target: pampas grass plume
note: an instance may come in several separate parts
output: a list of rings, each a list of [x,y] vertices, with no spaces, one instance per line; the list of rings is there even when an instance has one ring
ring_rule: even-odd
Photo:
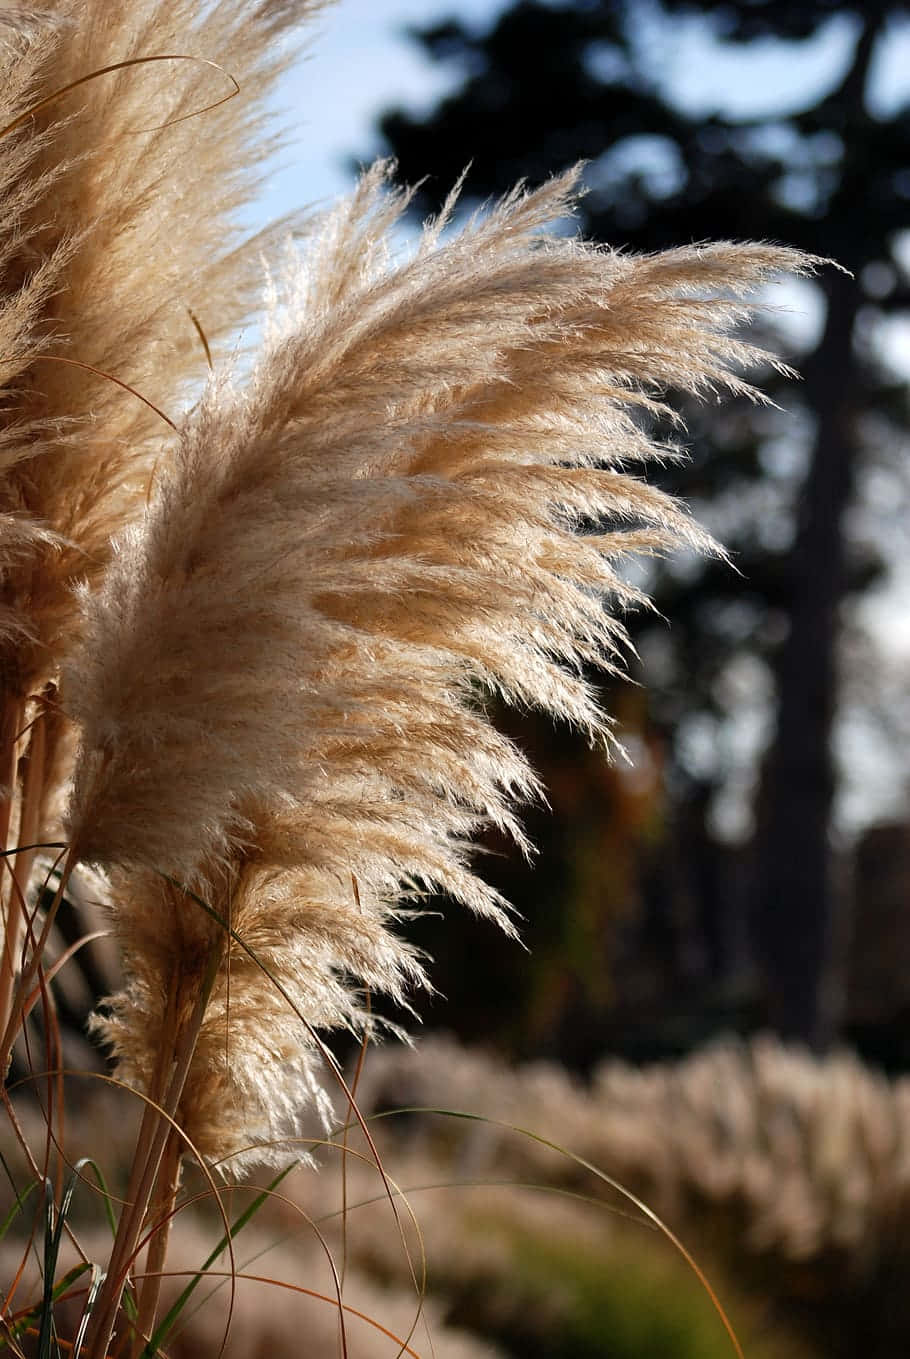
[[[141,1084],[160,1046],[168,997],[182,994],[184,1019],[214,958],[216,973],[178,1120],[200,1155],[245,1160],[297,1128],[297,1111],[319,1088],[312,1030],[360,1026],[363,987],[405,1000],[424,972],[396,924],[428,891],[444,893],[510,929],[508,907],[470,868],[471,836],[491,822],[524,843],[515,807],[540,789],[522,754],[486,717],[484,694],[548,711],[609,744],[610,726],[587,676],[592,665],[616,671],[626,642],[621,613],[642,600],[620,567],[627,554],[714,546],[679,505],[627,469],[673,451],[650,440],[641,417],[659,412],[667,384],[689,393],[750,392],[739,371],[759,356],[730,332],[747,314],[741,298],[775,271],[806,269],[806,258],[777,246],[716,244],[637,258],[543,230],[571,212],[576,172],[527,193],[520,188],[455,234],[445,234],[455,197],[408,257],[396,261],[388,241],[408,202],[379,164],[322,224],[297,262],[284,308],[273,300],[266,346],[248,382],[215,377],[162,460],[149,510],[120,537],[102,586],[82,588],[81,644],[64,672],[65,706],[83,733],[69,824],[74,852],[113,874],[115,919],[127,962],[128,985],[99,1024],[129,1079]]]
[[[0,663],[7,692],[26,698],[52,676],[79,623],[71,586],[79,579],[97,585],[109,560],[111,541],[141,507],[160,448],[161,409],[179,398],[205,372],[205,354],[190,315],[198,313],[211,346],[226,338],[249,313],[259,279],[261,253],[272,251],[278,233],[269,229],[250,249],[236,222],[237,209],[256,194],[261,160],[274,145],[261,102],[293,54],[283,37],[320,6],[313,0],[225,0],[210,6],[187,0],[162,5],[152,0],[46,0],[36,9],[4,5],[0,17],[0,263],[0,376],[8,418],[0,438],[0,572],[4,585],[0,624]],[[242,97],[225,102],[237,71]]]

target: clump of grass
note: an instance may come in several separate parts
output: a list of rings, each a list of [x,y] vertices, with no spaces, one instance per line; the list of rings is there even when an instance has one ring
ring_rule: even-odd
[[[525,845],[517,806],[541,791],[525,759],[484,714],[485,692],[565,718],[608,746],[613,738],[588,672],[622,668],[624,610],[645,602],[621,571],[628,554],[715,547],[678,504],[634,473],[639,463],[676,454],[647,434],[644,417],[666,415],[662,391],[754,393],[740,373],[760,355],[734,333],[749,311],[742,299],[774,272],[811,267],[798,253],[766,245],[709,245],[637,258],[544,230],[571,212],[577,171],[529,193],[520,188],[449,236],[455,194],[409,256],[395,260],[387,242],[408,201],[381,164],[365,174],[351,198],[311,227],[306,248],[289,266],[284,305],[269,301],[265,345],[248,378],[234,374],[216,347],[248,312],[258,258],[280,233],[241,243],[232,225],[265,147],[260,101],[283,66],[275,41],[318,7],[303,0],[128,5],[63,0],[38,17],[7,15],[0,179],[6,225],[0,343],[5,422],[0,454],[2,840],[7,849],[0,1007],[4,1066],[30,1006],[44,1001],[51,1068],[56,1052],[44,953],[69,876],[80,863],[100,872],[127,979],[94,1025],[146,1107],[112,1255],[87,1328],[86,1353],[101,1359],[144,1231],[154,1248],[133,1318],[139,1352],[153,1327],[167,1231],[184,1155],[241,1168],[270,1157],[300,1134],[300,1111],[314,1104],[327,1114],[325,1032],[365,1029],[364,993],[386,993],[402,1006],[427,979],[401,925],[431,889],[512,930],[507,907],[471,868],[471,837],[491,823]],[[56,896],[40,922],[31,912],[38,846],[51,843],[63,857]]]

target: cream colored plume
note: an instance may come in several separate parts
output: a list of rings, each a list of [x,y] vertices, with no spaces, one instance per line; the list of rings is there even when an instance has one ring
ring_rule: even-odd
[[[71,588],[75,579],[98,581],[109,558],[110,540],[143,506],[167,413],[175,415],[207,368],[202,334],[217,348],[249,311],[262,250],[275,240],[272,231],[245,249],[235,212],[258,188],[261,161],[272,145],[261,103],[291,54],[282,40],[296,22],[320,8],[317,0],[228,0],[202,6],[194,0],[45,0],[34,8],[0,5],[0,382],[5,417],[0,443],[0,664],[7,695],[24,700],[51,678],[79,623]]]
[[[23,964],[36,845],[57,841],[73,766],[74,741],[56,697],[61,663],[78,638],[81,616],[74,587],[97,588],[110,561],[113,538],[143,513],[165,434],[197,396],[205,378],[209,350],[217,363],[254,303],[261,280],[261,263],[287,235],[288,222],[247,239],[237,211],[255,196],[274,137],[263,103],[293,53],[292,29],[321,8],[319,0],[39,0],[34,7],[0,1],[0,533],[0,848],[10,854],[0,887],[0,1028],[11,1043],[17,976]]]
[[[747,313],[740,298],[774,272],[807,267],[797,253],[764,245],[711,245],[637,258],[541,230],[571,211],[574,174],[529,193],[517,191],[450,238],[434,223],[411,254],[397,262],[387,243],[407,196],[385,190],[386,168],[378,165],[314,236],[283,309],[274,303],[267,346],[248,383],[215,379],[160,464],[150,511],[122,537],[101,590],[82,592],[84,644],[65,674],[65,704],[83,730],[70,829],[76,852],[116,874],[116,915],[131,979],[101,1026],[134,1082],[152,1065],[168,1001],[187,1011],[213,958],[219,969],[178,1118],[199,1151],[213,1158],[294,1129],[296,1107],[316,1082],[312,1028],[358,1025],[363,985],[403,998],[423,974],[395,922],[428,891],[441,892],[506,925],[505,905],[470,869],[471,836],[491,822],[522,840],[515,805],[538,791],[524,756],[485,716],[486,694],[550,711],[601,739],[610,736],[587,667],[617,668],[625,640],[620,614],[641,599],[620,571],[627,553],[712,545],[679,505],[626,469],[667,450],[651,442],[643,426],[669,385],[694,394],[747,389],[738,373],[758,355],[729,332]]]

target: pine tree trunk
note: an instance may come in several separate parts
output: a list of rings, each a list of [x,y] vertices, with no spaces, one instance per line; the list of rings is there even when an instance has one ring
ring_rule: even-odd
[[[844,519],[853,489],[858,399],[853,339],[862,294],[854,278],[828,269],[822,277],[828,305],[824,337],[804,372],[809,407],[819,416],[811,462],[801,496],[795,541],[791,552],[789,629],[779,662],[777,724],[764,779],[757,837],[754,905],[758,951],[764,974],[767,1020],[779,1033],[823,1050],[833,1036],[833,1016],[826,985],[835,917],[835,898],[831,830],[836,783],[832,736],[837,697],[837,650],[840,608],[848,587]],[[866,92],[876,46],[885,25],[888,6],[870,5],[848,70],[828,101],[840,108],[846,156],[843,179],[826,215],[845,246],[834,250],[842,267],[860,269],[866,255],[849,258],[849,245],[863,240],[862,219],[867,166],[849,152],[853,131],[869,128]]]
[[[833,919],[833,892],[830,829],[836,784],[831,738],[837,693],[837,644],[846,573],[843,521],[852,490],[855,436],[851,397],[852,339],[859,299],[854,280],[832,273],[825,279],[828,307],[826,330],[806,381],[816,389],[809,402],[819,415],[815,444],[801,499],[796,536],[791,556],[792,586],[789,631],[780,658],[777,727],[767,766],[757,841],[756,892],[757,943],[764,972],[768,1023],[784,1035],[823,1048],[830,1036],[830,1019],[823,1004],[825,972]]]

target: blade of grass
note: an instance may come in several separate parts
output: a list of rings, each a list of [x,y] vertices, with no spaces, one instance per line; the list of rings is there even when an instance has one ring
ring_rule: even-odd
[[[59,1352],[54,1326],[53,1307],[55,1299],[55,1287],[54,1282],[65,1223],[70,1210],[75,1189],[81,1178],[81,1171],[87,1160],[80,1160],[71,1168],[58,1211],[56,1207],[54,1187],[50,1179],[45,1178],[45,1239],[44,1262],[44,1292],[38,1342],[38,1359],[55,1359]],[[86,1265],[79,1265],[78,1269],[81,1273]]]
[[[22,1211],[29,1196],[41,1181],[33,1180],[20,1195],[11,1171],[3,1154],[0,1151],[0,1164],[10,1182],[16,1200],[13,1206],[0,1224],[0,1240],[2,1240],[10,1226],[18,1214]]]
[[[88,1293],[80,1324],[73,1342],[72,1359],[79,1359],[83,1342],[94,1304],[101,1287],[104,1276],[103,1272],[99,1266],[92,1264],[92,1281]]]
[[[13,1318],[12,1324],[5,1323],[9,1334],[9,1338],[13,1340],[20,1335],[29,1333],[30,1328],[34,1335],[38,1333],[34,1326],[29,1326],[38,1316],[39,1310],[43,1310],[46,1305],[43,1300],[40,1304],[24,1309]],[[96,1270],[98,1267],[83,1261],[73,1266],[52,1290],[51,1300],[55,1303],[66,1297],[76,1295],[70,1292],[71,1286],[88,1269]],[[6,1341],[0,1338],[0,1350],[4,1347]],[[58,1344],[65,1343],[58,1340]]]
[[[116,1216],[114,1211],[112,1197],[102,1170],[94,1159],[85,1157],[81,1164],[91,1169],[96,1177],[101,1192],[108,1224],[112,1235],[116,1235]]]
[[[56,1253],[54,1246],[55,1239],[59,1243],[56,1232],[54,1187],[49,1178],[45,1178],[44,1183],[45,1194],[43,1280],[43,1291],[37,1349],[38,1359],[57,1359],[59,1349],[55,1342],[53,1315],[53,1296]]]

